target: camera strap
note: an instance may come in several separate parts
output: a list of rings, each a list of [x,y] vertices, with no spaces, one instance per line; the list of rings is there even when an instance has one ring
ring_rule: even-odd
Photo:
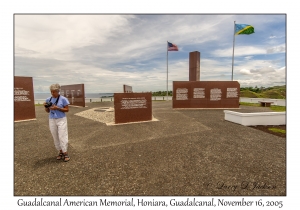
[[[53,104],[57,105],[60,95],[58,95],[58,98],[57,98],[55,103]],[[50,103],[52,99],[52,96],[49,101]]]

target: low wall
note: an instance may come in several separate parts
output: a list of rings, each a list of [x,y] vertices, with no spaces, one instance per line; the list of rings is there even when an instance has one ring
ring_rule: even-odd
[[[262,98],[252,98],[240,97],[240,101],[239,99],[240,102],[253,103],[260,103],[257,101],[269,101],[274,103],[270,106],[274,105],[279,106],[286,106],[286,99],[278,99]]]
[[[225,120],[229,121],[246,126],[263,125],[285,125],[286,123],[286,112],[263,112],[247,113],[243,113],[226,110],[224,110],[225,116]]]

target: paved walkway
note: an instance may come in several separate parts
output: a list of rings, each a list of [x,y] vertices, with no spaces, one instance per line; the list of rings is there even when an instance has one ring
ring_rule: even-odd
[[[153,116],[159,121],[111,126],[75,115],[74,114],[94,107],[113,107],[113,102],[87,103],[88,107],[82,108],[71,107],[68,115],[69,143],[69,153],[72,159],[66,163],[55,159],[57,154],[48,126],[48,115],[41,106],[36,106],[36,112],[37,120],[33,121],[14,123],[14,167],[14,196],[44,196],[48,195],[61,196],[67,195],[80,196],[128,195],[133,196],[174,196],[178,195],[193,196],[208,195],[212,196],[225,195],[286,195],[286,139],[256,130],[251,128],[225,121],[223,110],[172,110],[171,101],[153,101]],[[267,107],[250,107],[254,111],[271,111]],[[248,107],[241,106],[241,110],[247,111]]]

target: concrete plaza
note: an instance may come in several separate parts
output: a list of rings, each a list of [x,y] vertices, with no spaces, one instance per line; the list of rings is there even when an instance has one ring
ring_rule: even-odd
[[[273,196],[277,195],[286,196],[286,139],[248,127],[225,121],[223,109],[172,109],[172,101],[152,101],[152,114],[158,121],[110,126],[74,114],[96,107],[113,107],[113,102],[89,103],[83,108],[71,107],[67,114],[69,135],[69,153],[71,158],[70,162],[56,161],[57,154],[48,125],[48,115],[42,106],[36,106],[36,121],[14,122],[14,196],[68,196],[114,196],[201,196],[240,195],[247,196],[264,195]],[[253,107],[241,106],[241,111],[270,111],[269,107]]]

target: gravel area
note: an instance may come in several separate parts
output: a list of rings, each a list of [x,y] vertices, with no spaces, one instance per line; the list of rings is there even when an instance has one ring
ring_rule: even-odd
[[[82,117],[95,121],[103,123],[114,123],[114,108],[112,107],[95,107],[97,108],[93,108],[80,112],[79,112],[74,115]]]
[[[14,123],[14,196],[286,196],[286,139],[255,129],[230,122],[224,120],[224,110],[172,110],[172,101],[152,101],[152,114],[158,121],[109,126],[104,123],[112,121],[113,112],[102,111],[114,106],[113,102],[87,103],[87,107],[71,107],[67,114],[69,138],[69,147],[68,151],[71,158],[70,162],[57,161],[55,157],[58,153],[55,149],[49,129],[48,115],[42,106],[36,106],[36,120],[32,121]]]

